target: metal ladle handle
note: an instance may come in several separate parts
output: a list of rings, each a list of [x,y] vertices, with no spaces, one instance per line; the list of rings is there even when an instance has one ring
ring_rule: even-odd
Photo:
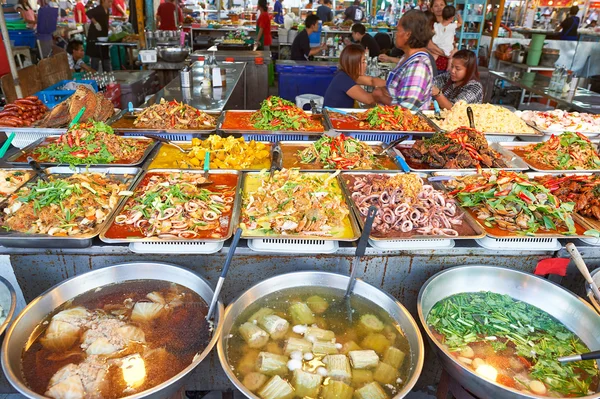
[[[600,291],[597,286],[592,277],[580,253],[576,247],[573,243],[567,243],[566,248],[578,269],[583,276],[586,281],[590,286],[597,300],[600,301]]]

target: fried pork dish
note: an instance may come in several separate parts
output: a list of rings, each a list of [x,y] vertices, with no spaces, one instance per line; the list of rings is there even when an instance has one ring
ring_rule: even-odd
[[[97,93],[82,85],[80,85],[74,94],[64,101],[60,103],[47,113],[45,117],[40,122],[37,126],[49,128],[57,128],[67,126],[76,116],[84,106],[85,110],[79,120],[80,124],[90,121],[95,121],[106,122],[114,114],[114,108],[112,103],[101,93]]]
[[[196,355],[202,352],[210,340],[211,334],[209,323],[205,319],[207,305],[196,292],[177,284],[155,280],[134,280],[104,286],[84,293],[66,303],[47,316],[35,329],[23,351],[22,364],[23,376],[28,386],[38,394],[55,399],[114,399],[136,394],[156,386],[175,376],[194,361]]]
[[[75,165],[88,164],[107,164],[116,163],[133,164],[142,158],[147,148],[152,142],[146,139],[128,138],[115,135],[111,127],[102,122],[79,123],[72,127],[55,142],[40,146],[33,151],[33,155],[36,160],[43,162]]]
[[[505,168],[508,166],[499,153],[490,148],[484,135],[474,129],[466,128],[461,128],[449,133],[438,133],[429,139],[419,140],[415,142],[412,148],[403,150],[402,151],[409,161],[428,165],[433,168],[454,169],[483,168]]]
[[[336,180],[339,171],[334,174],[302,173],[294,169],[285,169],[277,172],[270,179],[268,173],[263,173],[259,175],[260,182],[258,188],[244,193],[241,222],[241,227],[245,230],[254,230],[266,235],[270,234],[293,235],[303,235],[319,237],[328,237],[335,236],[339,230],[343,228],[343,221],[350,213]]]
[[[583,216],[589,217],[600,221],[600,179],[597,175],[589,176],[580,175],[574,176],[559,176],[545,175],[547,176],[536,177],[535,181],[545,186],[554,195],[563,202],[571,202],[575,203],[574,211]]]
[[[82,173],[63,178],[55,176],[49,176],[49,182],[45,182],[40,179],[23,187],[9,197],[8,202],[5,206],[1,222],[4,229],[10,231],[15,231],[30,234],[46,234],[52,236],[75,236],[84,235],[95,230],[97,226],[103,223],[117,204],[121,196],[128,195],[127,184],[107,175],[96,173]]]
[[[0,200],[4,199],[11,194],[32,177],[33,173],[29,171],[15,170],[10,170],[4,169],[0,171]]]
[[[158,129],[182,129],[207,130],[214,129],[216,125],[216,117],[210,115],[186,104],[175,101],[165,101],[163,98],[159,104],[155,104],[146,108],[139,114],[134,122],[134,126],[139,128]]]

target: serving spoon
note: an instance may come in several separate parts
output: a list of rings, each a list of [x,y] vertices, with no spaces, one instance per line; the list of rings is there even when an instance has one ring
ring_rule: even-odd
[[[173,142],[172,141],[160,136],[152,134],[146,134],[143,136],[160,142],[166,144],[173,146],[183,153],[186,154],[190,153],[192,150],[192,148],[189,149],[185,149],[181,147]]]
[[[593,352],[588,352],[580,354],[576,354],[567,356],[559,357],[557,360],[562,363],[572,362],[586,360],[596,360],[600,359],[600,351],[591,351]]]
[[[359,118],[351,113],[346,111],[341,110],[336,108],[330,107],[325,106],[324,109],[326,109],[328,111],[337,113],[341,114],[345,116],[348,116],[354,119],[358,120]]]
[[[411,136],[403,136],[398,139],[393,141],[383,148],[383,150],[376,156],[382,156],[386,154],[388,150],[394,147],[404,141],[408,139]]]
[[[473,112],[471,107],[467,107],[467,114],[469,121],[470,127],[471,129],[475,129],[475,125]]]
[[[580,253],[576,247],[573,243],[567,243],[566,248],[578,269],[583,276],[586,281],[590,286],[596,298],[596,300],[600,301],[600,291],[598,287],[590,274],[588,269]]]

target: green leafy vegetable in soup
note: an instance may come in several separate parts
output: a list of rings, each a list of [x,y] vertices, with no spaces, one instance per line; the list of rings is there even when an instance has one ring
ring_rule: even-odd
[[[508,296],[489,292],[457,294],[444,299],[436,304],[431,310],[427,318],[427,323],[436,337],[458,361],[481,377],[518,390],[524,390],[537,395],[552,397],[579,397],[595,392],[598,386],[598,369],[594,361],[584,361],[561,364],[557,359],[562,356],[588,352],[587,346],[561,323],[547,313],[529,304],[515,300]]]

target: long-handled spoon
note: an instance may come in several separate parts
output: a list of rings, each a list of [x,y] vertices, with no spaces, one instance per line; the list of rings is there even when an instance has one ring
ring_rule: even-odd
[[[590,286],[594,295],[599,302],[600,300],[600,291],[598,287],[591,276],[587,267],[581,255],[576,247],[573,243],[567,243],[566,248],[578,269],[583,276],[586,281]]]
[[[337,113],[341,114],[345,116],[348,116],[357,120],[358,120],[358,117],[349,112],[345,111],[335,108],[325,106],[324,109],[328,110],[328,111]]]
[[[403,136],[398,139],[393,141],[383,148],[383,150],[378,154],[376,155],[381,156],[382,156],[386,154],[388,150],[394,147],[404,141],[406,140],[411,136]]]
[[[600,351],[594,351],[585,353],[560,357],[559,356],[558,361],[562,363],[578,361],[587,360],[596,360],[600,359]]]
[[[38,176],[41,179],[45,182],[49,182],[48,177],[37,161],[30,156],[29,157],[28,155],[27,160],[28,163]]]
[[[172,141],[160,136],[152,134],[144,134],[144,137],[150,138],[160,142],[166,144],[173,146],[179,150],[183,153],[186,154],[192,151],[192,149],[185,149],[181,147],[173,142]]]
[[[226,276],[228,272],[232,259],[236,249],[239,242],[240,237],[242,233],[242,229],[238,228],[235,233],[225,261],[225,263],[220,276],[217,282],[214,293],[206,318],[207,320],[211,320],[214,311]]]
[[[475,125],[473,112],[471,107],[467,107],[467,114],[469,121],[470,127],[471,129],[475,129]]]
[[[70,128],[79,122],[79,120],[85,111],[86,109],[86,107],[85,106],[80,109],[80,110],[69,124],[69,128]]]
[[[6,140],[0,149],[0,158],[4,157],[4,156],[9,148],[13,140],[16,135],[13,131],[7,138]]]
[[[273,176],[275,171],[281,169],[281,149],[279,143],[278,143],[273,147],[272,151],[272,155],[271,164],[269,172],[269,176],[268,181],[270,181],[271,180]]]
[[[203,184],[211,184],[214,182],[210,181],[209,173],[210,169],[210,152],[206,150],[205,154],[204,165],[204,173],[203,175],[205,180]]]

